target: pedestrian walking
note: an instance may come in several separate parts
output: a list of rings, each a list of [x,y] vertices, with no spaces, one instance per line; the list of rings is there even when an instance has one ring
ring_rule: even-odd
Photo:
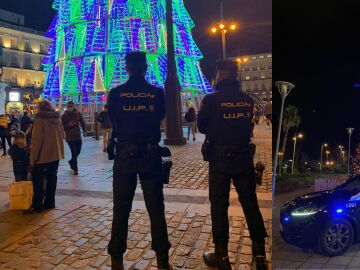
[[[82,144],[82,140],[81,136],[80,127],[82,128],[84,136],[86,136],[86,130],[85,123],[81,114],[78,110],[76,110],[74,102],[69,101],[65,112],[61,118],[62,123],[65,133],[66,141],[68,144],[71,151],[71,160],[68,161],[73,175],[78,175],[78,163],[77,159],[81,152]]]
[[[197,119],[199,131],[207,136],[202,149],[204,160],[209,161],[209,194],[211,205],[211,209],[213,240],[215,247],[215,253],[205,253],[203,257],[205,264],[211,267],[217,267],[221,270],[231,270],[228,254],[229,228],[228,214],[230,186],[232,179],[244,212],[252,241],[252,251],[253,261],[258,269],[266,269],[265,246],[265,238],[267,234],[256,196],[256,189],[255,170],[251,154],[250,139],[253,127],[254,103],[251,97],[241,92],[240,84],[237,80],[238,74],[238,67],[236,63],[230,60],[219,60],[217,64],[217,73],[218,81],[215,92],[204,97]]]
[[[197,140],[196,139],[195,135],[196,129],[196,113],[194,108],[192,104],[189,104],[189,108],[186,114],[185,115],[185,120],[187,121],[188,127],[188,133],[187,140],[191,139],[190,138],[190,130],[192,133],[193,137],[193,141]]]
[[[146,83],[145,76],[147,69],[146,54],[141,52],[135,52],[125,55],[126,67],[130,79],[124,84],[110,91],[108,102],[108,107],[110,118],[113,124],[116,141],[116,154],[114,163],[113,182],[113,198],[114,202],[112,230],[108,251],[111,257],[112,270],[123,270],[123,255],[127,248],[128,220],[137,183],[137,176],[139,176],[144,196],[145,203],[150,217],[152,241],[152,249],[156,252],[157,264],[158,269],[170,269],[168,258],[168,252],[171,246],[168,239],[163,192],[163,186],[161,174],[162,162],[158,144],[161,139],[160,123],[165,118],[165,100],[163,90]]]
[[[103,152],[107,152],[107,148],[110,138],[111,140],[112,134],[112,123],[111,123],[108,111],[108,106],[106,105],[105,104],[104,109],[102,112],[101,111],[97,119],[97,121],[101,123],[102,130],[103,136]]]
[[[20,181],[24,181],[28,180],[29,172],[29,153],[26,142],[26,135],[24,132],[20,131],[14,135],[14,141],[11,147],[10,148],[9,153],[12,159],[13,163],[13,171],[15,179],[16,182]]]
[[[11,129],[12,123],[10,115],[6,114],[1,116],[0,117],[1,118],[0,125],[0,135],[2,144],[2,148],[3,152],[2,156],[6,156],[7,153],[6,148],[6,141],[8,144],[9,148],[10,148],[12,144],[11,139]]]
[[[64,137],[60,119],[60,113],[54,110],[50,102],[45,99],[38,104],[38,111],[35,117],[32,133],[30,156],[30,167],[32,168],[33,194],[32,207],[29,209],[24,211],[24,214],[31,214],[40,212],[47,209],[51,209],[55,208],[55,197],[57,182],[57,176],[59,161],[64,158]],[[46,187],[44,191],[44,180],[46,180]]]

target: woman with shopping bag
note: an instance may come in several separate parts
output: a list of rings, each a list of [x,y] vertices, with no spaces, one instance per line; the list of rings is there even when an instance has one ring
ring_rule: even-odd
[[[54,109],[49,101],[45,100],[38,103],[38,109],[33,126],[32,132],[30,156],[30,165],[32,168],[32,176],[34,193],[33,194],[32,205],[28,210],[24,211],[24,214],[29,214],[38,213],[43,210],[55,208],[55,197],[57,182],[57,176],[59,161],[64,158],[64,136],[60,119],[60,113]],[[46,188],[44,191],[44,178],[46,181]]]

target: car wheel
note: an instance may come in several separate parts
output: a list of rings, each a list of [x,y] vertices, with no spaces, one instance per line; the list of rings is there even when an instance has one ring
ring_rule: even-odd
[[[348,220],[342,218],[329,221],[324,228],[320,233],[319,240],[318,244],[319,250],[322,254],[329,256],[339,256],[345,253],[353,242],[354,238],[354,230],[352,226]]]

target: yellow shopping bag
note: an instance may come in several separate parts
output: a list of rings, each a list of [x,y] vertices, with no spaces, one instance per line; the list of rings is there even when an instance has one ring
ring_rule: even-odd
[[[10,210],[24,210],[29,209],[32,203],[33,192],[33,188],[32,181],[22,181],[20,182],[14,182],[10,184],[9,183],[8,191],[10,203],[10,207],[9,205]]]

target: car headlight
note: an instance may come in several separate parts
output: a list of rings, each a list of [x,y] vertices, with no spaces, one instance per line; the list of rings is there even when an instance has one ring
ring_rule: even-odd
[[[292,211],[291,214],[293,216],[300,216],[298,217],[305,216],[310,216],[315,214],[321,210],[321,208],[314,206],[302,206],[304,207],[300,207]]]

